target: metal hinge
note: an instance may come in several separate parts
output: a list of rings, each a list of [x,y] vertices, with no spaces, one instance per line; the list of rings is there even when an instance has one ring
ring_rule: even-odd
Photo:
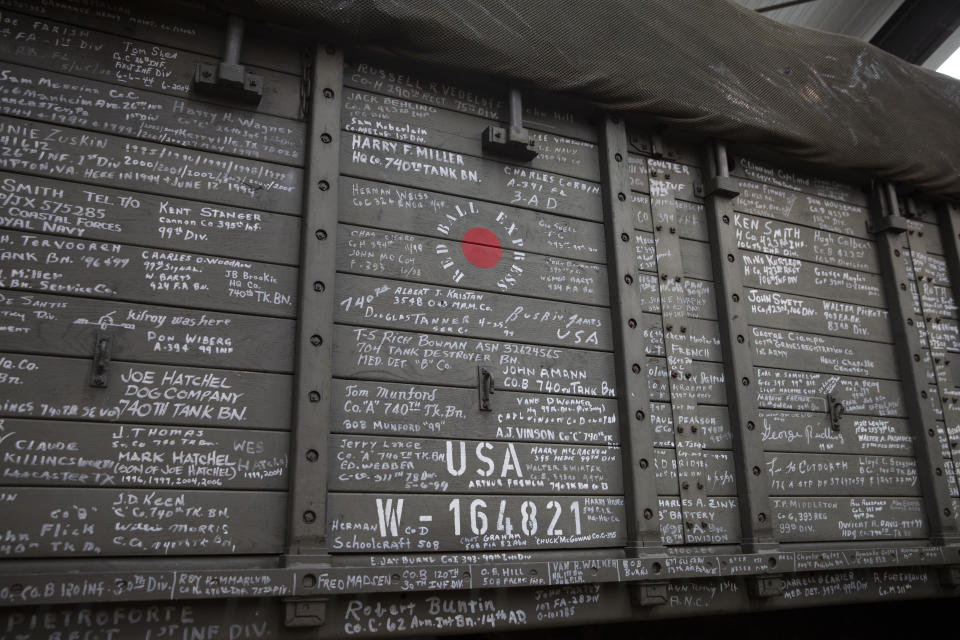
[[[494,395],[495,391],[495,380],[493,375],[482,366],[478,368],[478,379],[479,409],[482,411],[491,411],[491,401],[490,396]]]
[[[511,89],[509,97],[509,127],[493,126],[487,126],[482,135],[482,147],[485,152],[524,162],[532,161],[538,154],[535,141],[523,126],[522,118],[523,113],[521,92],[517,89]]]
[[[90,386],[97,388],[104,388],[108,387],[109,381],[109,365],[111,356],[112,344],[112,336],[105,333],[98,333],[96,337],[93,356],[93,364],[90,377]]]
[[[782,595],[786,587],[786,580],[781,576],[763,576],[755,577],[749,580],[750,589],[752,594],[755,598],[768,598]]]
[[[652,582],[631,585],[630,590],[631,603],[633,607],[644,608],[666,604],[668,597],[668,583],[664,582]]]
[[[325,624],[327,598],[299,598],[285,601],[285,625],[289,627],[314,627],[321,626]]]

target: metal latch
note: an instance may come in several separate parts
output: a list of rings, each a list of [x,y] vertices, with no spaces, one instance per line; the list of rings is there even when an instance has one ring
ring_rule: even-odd
[[[482,367],[478,367],[478,379],[479,407],[481,411],[491,411],[490,396],[494,395],[495,380],[493,376],[489,371]]]
[[[111,356],[112,342],[112,336],[105,333],[98,333],[95,342],[93,358],[93,364],[90,379],[90,386],[98,388],[107,388],[109,381],[109,365]]]
[[[644,608],[666,604],[668,597],[668,583],[664,582],[650,582],[631,585],[630,592],[632,606],[640,608]]]
[[[768,598],[782,595],[786,587],[786,580],[781,576],[759,576],[750,580],[750,588],[755,598]]]
[[[321,626],[325,624],[327,598],[299,598],[285,601],[285,625],[289,627],[314,627]]]
[[[263,79],[261,75],[247,72],[244,66],[239,64],[239,60],[244,31],[244,20],[237,15],[229,15],[224,48],[223,59],[219,64],[197,63],[193,80],[193,89],[198,93],[251,105],[258,105],[262,97]]]
[[[538,155],[535,142],[523,125],[522,121],[523,113],[521,93],[518,89],[511,89],[509,97],[509,127],[489,126],[485,129],[482,135],[482,147],[485,152],[502,156],[519,161],[527,162],[533,159]]]
[[[832,395],[828,394],[827,397],[827,409],[833,430],[839,431],[840,427],[840,421],[846,411],[842,403]]]

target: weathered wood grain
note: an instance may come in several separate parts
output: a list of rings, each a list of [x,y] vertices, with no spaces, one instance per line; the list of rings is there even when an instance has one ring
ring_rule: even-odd
[[[29,355],[0,354],[0,417],[158,424],[195,425],[275,430],[289,430],[291,376],[110,361],[106,388],[90,387],[92,360]]]

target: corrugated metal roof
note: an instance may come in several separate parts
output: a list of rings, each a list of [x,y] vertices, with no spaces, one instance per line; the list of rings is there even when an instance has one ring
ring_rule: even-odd
[[[813,0],[813,1],[763,13],[768,17],[787,23],[851,36],[869,41],[904,1],[902,0]],[[782,3],[784,0],[735,0],[741,5],[751,9],[757,9]]]

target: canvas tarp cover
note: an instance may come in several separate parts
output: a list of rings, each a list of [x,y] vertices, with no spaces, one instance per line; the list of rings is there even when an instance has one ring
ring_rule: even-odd
[[[910,184],[933,193],[960,195],[960,82],[913,65],[856,39],[782,24],[725,0],[254,0],[268,17],[314,31],[317,35],[350,44],[375,46],[420,62],[498,77],[520,86],[570,94],[610,110],[640,112],[723,139],[760,144],[793,157],[824,166],[862,171],[883,179]]]

